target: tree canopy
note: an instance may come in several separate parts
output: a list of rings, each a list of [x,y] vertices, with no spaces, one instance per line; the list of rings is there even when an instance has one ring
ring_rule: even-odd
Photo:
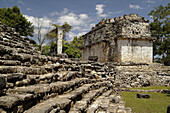
[[[27,21],[27,20],[23,15],[22,13],[21,15],[20,9],[16,6],[12,7],[14,8],[0,8],[0,22],[2,22],[2,23],[7,25],[7,26],[15,28],[17,32],[19,32],[21,35],[26,36],[33,36],[34,30],[34,28],[31,22]]]
[[[76,37],[74,37],[73,41],[69,42],[71,43],[67,45],[67,49],[63,52],[66,53],[69,57],[70,58],[81,58],[81,51],[83,38],[81,35],[78,39],[77,35]]]
[[[161,5],[155,8],[155,10],[151,10],[151,12],[147,15],[151,16],[152,22],[150,24],[150,28],[152,35],[152,36],[156,37],[156,41],[155,39],[153,46],[154,45],[153,47],[154,51],[154,56],[157,55],[161,56],[162,57],[160,61],[158,62],[161,62],[167,65],[168,65],[168,62],[170,62],[170,17],[169,19],[170,11],[170,3],[168,3],[168,5],[164,7],[165,6]]]

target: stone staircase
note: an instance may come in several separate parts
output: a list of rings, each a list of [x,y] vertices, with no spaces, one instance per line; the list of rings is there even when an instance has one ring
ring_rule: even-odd
[[[47,57],[43,55],[32,46],[34,42],[26,37],[20,35],[12,28],[6,26],[0,23],[0,113],[59,113],[57,112],[64,113],[79,113],[88,112],[92,113],[92,108],[94,113],[102,111],[108,112],[110,108],[114,105],[118,107],[113,107],[115,111],[113,112],[117,113],[121,110],[127,111],[122,104],[120,100],[120,96],[113,88],[111,81],[107,76],[109,76],[109,71],[107,66],[103,63],[91,62],[77,61],[73,61],[69,59],[65,58],[51,57]],[[96,103],[100,101],[102,103]],[[107,100],[107,102],[104,101]]]

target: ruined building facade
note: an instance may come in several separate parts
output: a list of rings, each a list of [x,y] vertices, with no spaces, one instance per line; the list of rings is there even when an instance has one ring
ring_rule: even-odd
[[[95,27],[92,28],[92,30],[83,36],[83,45],[82,60],[88,60],[89,55],[90,56],[97,56],[99,62],[123,62],[144,63],[152,63],[153,55],[153,42],[154,38],[151,35],[149,28],[149,21],[144,19],[144,17],[141,17],[136,14],[131,14],[129,15],[125,15],[118,18],[104,19],[98,23]]]

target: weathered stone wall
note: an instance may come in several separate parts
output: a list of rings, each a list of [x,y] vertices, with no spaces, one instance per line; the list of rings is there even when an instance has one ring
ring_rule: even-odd
[[[88,56],[98,56],[98,61],[101,62],[107,62],[108,60],[109,46],[107,42],[102,42],[92,45],[89,49],[88,47],[83,49],[82,55],[82,59],[86,60],[87,61],[88,60]]]
[[[118,62],[132,62],[132,61],[136,63],[152,63],[153,55],[153,45],[152,41],[145,40],[141,40],[125,39],[120,39],[117,41],[118,45]]]
[[[129,62],[142,63],[140,62],[147,63],[152,63],[152,57],[151,59],[152,49],[152,40],[154,39],[151,35],[149,28],[148,20],[146,20],[142,17],[141,17],[136,14],[132,14],[128,15],[125,15],[118,18],[104,19],[97,24],[92,30],[83,36],[83,48],[87,48],[83,49],[82,60],[87,60],[88,56],[96,54],[99,58],[99,61],[103,61],[103,59],[108,59],[107,62],[113,61],[116,62]],[[101,53],[107,55],[104,57],[100,57],[100,53],[95,53],[93,52],[94,47],[93,47],[95,44],[100,44],[100,42],[107,42],[108,44],[108,53]],[[125,49],[125,44],[122,45],[122,41],[120,41],[121,38],[128,47],[133,46],[132,49],[128,49],[130,50],[135,49],[140,52],[133,53],[131,52],[127,54],[127,50],[126,53],[123,48]],[[134,55],[135,55],[138,54],[138,56],[145,56],[145,58],[143,57],[138,57],[138,59],[129,59],[125,60],[124,57],[125,56],[129,58]],[[128,40],[140,40],[138,41],[134,41],[136,47],[134,47],[134,42],[133,44],[128,42]],[[144,46],[142,49],[138,49],[137,45],[140,46]],[[99,52],[101,48],[99,48],[95,47],[98,51],[94,51]],[[141,40],[145,40],[145,43],[144,41],[142,42]],[[91,51],[86,51],[89,49]],[[86,53],[86,52],[90,52],[91,53]],[[139,43],[144,43],[142,44]],[[130,55],[128,56],[125,55]]]

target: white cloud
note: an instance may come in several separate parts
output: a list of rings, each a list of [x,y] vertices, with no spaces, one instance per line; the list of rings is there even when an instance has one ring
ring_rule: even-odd
[[[69,32],[68,35],[69,39],[68,37],[68,41],[72,41],[75,36],[77,36],[75,33],[71,32]]]
[[[47,28],[52,24],[52,20],[46,17],[40,18],[26,15],[24,15],[26,19],[32,23],[34,23],[32,24],[36,27],[38,27],[38,26],[37,22],[39,18],[40,23],[44,24],[43,25],[43,27],[47,27]]]
[[[56,12],[53,12],[49,15],[52,16],[59,15],[59,12],[55,11]]]
[[[72,26],[71,32],[67,33],[67,40],[70,41],[76,36],[78,36],[78,37],[88,32],[91,28],[91,26],[94,26],[93,22],[94,24],[93,18],[90,17],[86,14],[85,13],[77,14],[73,12],[68,11],[67,9],[63,9],[63,11],[58,14],[57,22],[56,23],[60,25],[64,24],[64,22],[66,22]]]
[[[41,18],[25,15],[24,15],[27,20],[31,22],[34,26],[34,37],[38,37],[38,24],[39,22],[40,26],[42,25],[41,31],[39,32],[41,32],[41,36],[44,37],[44,35],[48,32],[49,32],[52,27],[51,28],[52,21],[53,20],[46,17]]]
[[[55,15],[59,16],[67,14],[69,11],[67,8],[64,8],[63,11],[59,12],[57,11],[53,11],[55,12],[50,13],[50,16],[57,16]]]
[[[107,15],[108,14],[103,14],[104,9],[105,5],[101,4],[96,5],[96,8],[95,8],[97,11],[97,15],[100,17],[106,17]]]
[[[29,11],[33,9],[27,8],[27,11]]]
[[[144,9],[138,5],[135,5],[129,4],[129,8],[134,9]]]
[[[153,4],[154,3],[156,2],[153,0],[148,0],[144,1],[144,2]]]
[[[73,32],[75,30],[80,30],[82,28],[79,26],[76,26],[72,27]]]
[[[78,28],[78,26],[82,26],[86,23],[89,18],[87,14],[81,14],[77,15],[77,14],[71,12],[71,13],[66,14],[61,16],[57,19],[57,23],[62,24],[65,22],[66,22],[72,26],[77,28],[74,29]]]
[[[88,19],[89,18],[87,14],[81,14],[79,15],[80,19]]]
[[[75,36],[77,36],[78,37],[83,35],[87,33],[88,32],[82,32],[75,34],[77,33],[71,32],[69,34],[68,32],[68,37],[69,37],[67,41],[70,41],[68,42],[72,41]]]
[[[21,4],[24,5],[24,2],[20,0],[17,2]]]
[[[107,13],[110,15],[123,13],[125,11],[121,10],[119,11],[111,12]]]
[[[63,23],[66,22],[72,26],[71,32],[67,33],[67,40],[69,41],[74,40],[72,39],[76,36],[80,37],[79,36],[83,35],[89,31],[91,27],[95,25],[95,24],[92,23],[91,19],[88,15],[83,13],[81,14],[76,14],[72,12],[70,12],[66,9],[64,9],[58,16],[58,18],[52,18],[54,19],[50,18],[52,19],[46,17],[40,18],[39,17],[40,23],[43,22],[43,27],[41,31],[42,31],[42,36],[46,33],[47,33],[49,25],[50,27],[51,25],[51,24],[55,23],[59,25],[65,24]],[[35,38],[38,32],[38,28],[37,30],[38,25],[36,21],[37,21],[38,18],[36,17],[25,15],[24,15],[28,21],[30,21],[35,26],[34,30],[35,34]]]
[[[64,24],[62,23],[66,22],[72,26],[80,25],[82,22],[79,17],[75,14],[73,13],[69,13],[69,14],[61,16],[57,19],[57,22],[61,24]]]
[[[88,32],[82,32],[80,33],[77,34],[78,37],[86,34]]]
[[[92,23],[89,25],[90,30],[93,26],[94,28],[96,24]]]
[[[41,36],[43,37],[46,33],[50,31],[50,30],[46,28],[42,28],[41,31]],[[39,29],[35,28],[34,31],[35,36],[37,36],[38,32],[38,30]]]
[[[70,11],[66,8],[65,7],[61,13],[61,15],[62,15],[66,14]]]

